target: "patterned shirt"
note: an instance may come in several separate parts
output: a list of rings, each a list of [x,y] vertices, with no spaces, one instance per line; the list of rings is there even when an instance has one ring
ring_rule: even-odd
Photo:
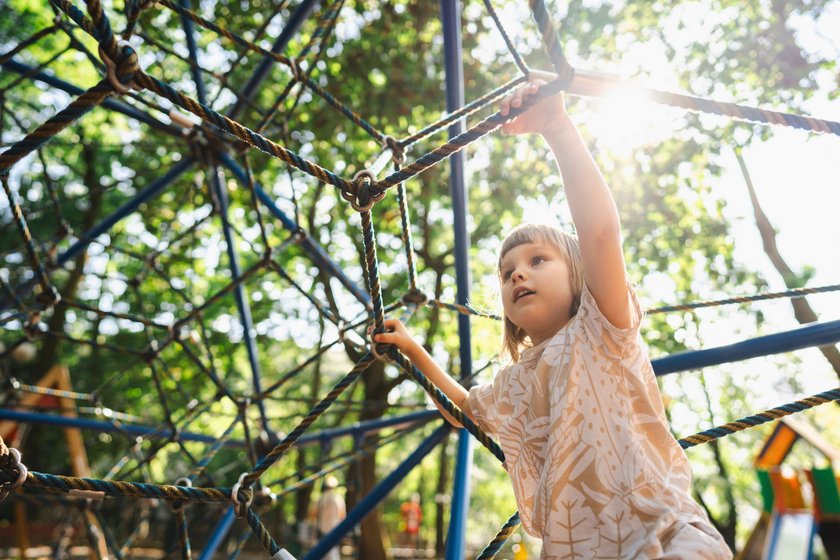
[[[668,429],[661,399],[646,348],[638,332],[642,314],[633,291],[628,289],[634,315],[632,327],[619,330],[602,315],[591,293],[584,288],[578,313],[550,339],[524,351],[519,362],[501,369],[492,382],[472,387],[464,406],[483,430],[497,438],[504,452],[523,526],[528,533],[543,539],[542,558],[663,558],[670,541],[683,525],[692,524],[702,540],[707,535],[706,554],[697,558],[731,558],[721,536],[710,526],[706,514],[690,496],[690,468],[684,453]]]

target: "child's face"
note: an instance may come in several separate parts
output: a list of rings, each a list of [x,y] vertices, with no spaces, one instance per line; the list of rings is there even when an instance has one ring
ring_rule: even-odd
[[[501,260],[500,275],[502,298],[505,315],[517,326],[523,329],[529,336],[533,344],[538,344],[551,337],[569,321],[573,297],[568,266],[562,253],[558,248],[551,244],[538,241],[517,246],[508,251]]]

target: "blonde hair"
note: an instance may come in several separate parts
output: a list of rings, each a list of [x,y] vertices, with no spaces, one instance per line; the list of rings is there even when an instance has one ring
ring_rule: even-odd
[[[501,266],[502,260],[507,253],[514,248],[521,245],[540,242],[550,244],[557,248],[563,256],[569,271],[570,287],[572,291],[572,303],[569,312],[569,318],[577,314],[584,285],[583,269],[579,246],[577,237],[554,226],[541,224],[523,224],[513,229],[503,242],[501,249],[497,266],[497,272],[501,280]],[[521,328],[517,326],[505,315],[504,320],[502,355],[507,354],[512,362],[518,362],[521,350],[531,346],[527,333]]]

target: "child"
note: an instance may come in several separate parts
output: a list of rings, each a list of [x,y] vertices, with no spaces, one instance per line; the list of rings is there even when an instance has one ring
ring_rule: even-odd
[[[559,166],[578,239],[551,226],[524,225],[514,229],[503,243],[498,266],[504,312],[504,343],[512,363],[501,369],[493,381],[467,390],[442,371],[399,321],[386,320],[387,332],[374,336],[376,342],[394,344],[463,411],[501,444],[525,531],[542,539],[542,559],[729,559],[732,554],[703,511],[690,496],[690,469],[685,455],[669,431],[646,348],[639,335],[642,312],[626,278],[618,215],[611,193],[567,113],[561,96],[554,96],[509,121],[501,128],[506,134],[538,133],[546,140]],[[511,94],[500,104],[503,117],[543,85],[535,80]]]

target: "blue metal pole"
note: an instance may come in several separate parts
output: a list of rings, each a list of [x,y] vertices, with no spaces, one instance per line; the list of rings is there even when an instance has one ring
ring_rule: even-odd
[[[33,79],[72,95],[79,95],[84,93],[84,89],[40,71],[36,72],[34,67],[12,60],[2,63],[2,69],[13,71],[19,74],[28,76]],[[161,122],[150,115],[131,106],[109,97],[102,102],[101,106],[115,111],[160,130],[173,136],[182,137],[181,129]]]
[[[185,34],[189,57],[194,64],[191,68],[191,74],[196,87],[197,98],[200,103],[206,105],[206,92],[205,85],[198,66],[198,51],[195,39],[193,22],[183,12],[180,17]],[[191,11],[191,4],[190,0],[180,0],[179,2],[181,7]]]
[[[464,558],[466,542],[466,526],[469,507],[470,487],[469,483],[473,449],[472,437],[463,428],[459,434],[458,447],[445,558],[452,560]],[[454,228],[457,298],[458,303],[465,304],[469,301],[469,233],[467,229],[468,203],[466,193],[463,150],[450,157],[450,177],[449,181],[454,221]],[[447,112],[452,113],[464,106],[462,47],[461,43],[460,0],[441,0],[441,15],[443,26],[445,61]],[[470,375],[472,368],[470,317],[465,314],[459,314],[458,319],[460,346],[460,371],[462,378]],[[449,127],[450,139],[464,132],[464,120],[458,120]]]
[[[131,199],[125,203],[95,226],[81,235],[79,239],[55,259],[59,266],[63,266],[70,260],[86,249],[91,242],[99,236],[107,231],[122,219],[136,211],[139,206],[157,195],[191,166],[193,162],[192,158],[186,157],[172,168],[162,177],[156,180],[140,191]],[[38,281],[34,278],[15,287],[15,292],[20,296],[26,296]],[[10,300],[0,300],[0,311],[8,309]]]
[[[837,343],[840,339],[840,320],[811,324],[784,332],[753,338],[724,346],[680,353],[652,360],[653,367],[657,376],[692,369],[698,369],[704,367],[797,350],[810,347]]]
[[[254,338],[255,332],[252,316],[245,289],[242,283],[237,283],[234,289],[234,295],[239,313],[243,326],[245,343],[252,374],[252,383],[254,394],[258,395],[262,393],[261,380],[258,352]],[[222,223],[224,236],[226,241],[229,264],[233,278],[238,278],[241,274],[235,239],[228,218],[229,201],[223,175],[217,166],[213,166],[211,170],[211,185],[216,195],[219,205],[219,213]],[[260,399],[257,403],[263,429],[267,436],[273,437],[269,427],[264,400]]]
[[[121,433],[133,436],[138,436],[148,439],[164,439],[172,436],[173,432],[169,429],[157,429],[151,426],[134,424],[120,423],[118,426],[108,421],[77,417],[70,417],[53,414],[6,409],[0,409],[0,419],[28,424],[37,424],[52,425],[67,428],[76,428],[101,432],[116,433]],[[212,436],[181,431],[180,436],[183,441],[189,441],[207,443],[214,443],[219,439]],[[240,447],[244,446],[244,442],[240,440],[235,441],[229,440],[226,445]]]
[[[331,440],[339,437],[362,434],[366,435],[387,428],[397,429],[406,428],[417,423],[426,423],[440,417],[440,413],[436,410],[425,410],[398,416],[357,422],[350,426],[326,429],[319,432],[303,436],[297,440],[297,445],[312,443],[322,440]]]
[[[202,550],[199,560],[210,560],[228,533],[236,518],[233,507],[228,507],[225,513],[219,521],[211,534],[210,539]]]
[[[361,303],[367,308],[372,308],[369,294],[358,287],[328,255],[324,249],[314,240],[306,234],[298,224],[281,210],[259,184],[255,182],[254,187],[258,198],[271,214],[281,221],[284,228],[291,232],[296,232],[305,235],[299,244],[306,251],[318,267],[329,272],[333,276],[337,278],[348,291]],[[218,160],[226,167],[242,182],[247,184],[248,178],[244,169],[232,158],[227,154],[221,153]]]
[[[142,437],[146,439],[165,439],[173,435],[171,430],[144,425],[121,423],[117,426],[107,421],[88,418],[59,416],[60,415],[0,408],[0,420],[31,424],[53,425],[65,428],[76,428],[100,432],[119,433]],[[298,439],[296,443],[297,448],[320,443],[324,441],[342,437],[373,433],[385,429],[403,429],[418,423],[425,423],[440,417],[438,410],[425,410],[404,415],[384,418],[356,423],[351,426],[327,429],[320,432],[307,434]],[[188,441],[212,444],[219,440],[214,436],[185,431],[178,433],[182,441]],[[225,446],[238,448],[246,446],[244,440],[227,440]]]
[[[441,442],[445,440],[451,428],[446,424],[439,428],[421,443],[419,447],[406,458],[403,462],[378,484],[348,513],[345,519],[326,535],[322,538],[320,542],[305,555],[301,560],[317,560],[323,558],[327,552],[339,544],[342,537],[351,529],[363,520],[412,469]]]
[[[281,33],[276,40],[271,49],[271,53],[281,53],[317,4],[317,0],[303,0],[290,17]],[[234,119],[244,110],[251,97],[266,77],[274,62],[272,58],[266,57],[258,66],[239,94],[236,102],[228,114],[229,118]]]
[[[109,230],[117,223],[137,210],[139,206],[155,197],[166,187],[192,166],[193,161],[190,157],[186,157],[169,170],[165,175],[154,181],[140,191],[131,199],[125,203],[95,226],[83,233],[79,240],[70,247],[57,258],[57,262],[61,265],[74,258],[90,244],[96,238]]]

